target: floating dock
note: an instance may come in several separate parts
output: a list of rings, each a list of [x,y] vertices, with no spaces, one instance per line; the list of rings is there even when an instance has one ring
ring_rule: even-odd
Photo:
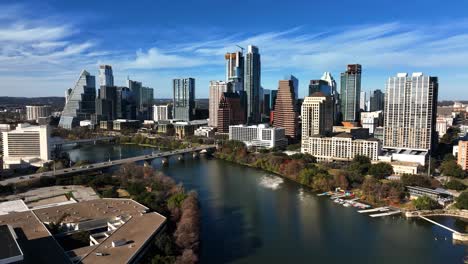
[[[383,212],[391,210],[387,207],[378,207],[380,208],[368,209],[364,210],[360,210],[357,212],[361,213],[365,213],[378,212]]]
[[[371,217],[380,217],[393,215],[402,213],[400,212],[402,211],[392,211],[390,212],[383,213],[377,214],[373,214],[369,216]]]

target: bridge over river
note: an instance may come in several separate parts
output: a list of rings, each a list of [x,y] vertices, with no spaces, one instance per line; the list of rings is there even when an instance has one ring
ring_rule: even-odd
[[[167,158],[177,155],[182,156],[188,153],[199,153],[205,151],[214,150],[216,147],[216,145],[203,145],[201,146],[176,150],[150,154],[127,158],[120,159],[116,160],[110,160],[105,162],[101,162],[82,166],[78,167],[66,168],[58,170],[46,172],[27,175],[9,178],[4,180],[0,181],[0,185],[14,184],[27,181],[32,179],[36,179],[42,177],[53,177],[87,172],[104,169],[109,167],[122,165],[126,163],[130,163],[134,162],[151,160],[159,158],[163,159],[163,161],[167,161]]]

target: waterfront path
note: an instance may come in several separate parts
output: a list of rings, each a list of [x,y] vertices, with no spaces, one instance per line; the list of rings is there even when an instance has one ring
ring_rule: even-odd
[[[212,150],[216,148],[216,145],[204,145],[196,147],[176,150],[150,154],[116,160],[109,161],[96,163],[77,167],[68,168],[52,171],[21,176],[5,179],[0,181],[0,185],[14,184],[23,182],[42,177],[52,177],[61,176],[69,174],[74,174],[87,172],[104,169],[109,167],[122,165],[127,163],[131,163],[141,161],[151,160],[159,158],[167,158],[171,156],[179,155],[183,155],[187,153],[191,153]]]

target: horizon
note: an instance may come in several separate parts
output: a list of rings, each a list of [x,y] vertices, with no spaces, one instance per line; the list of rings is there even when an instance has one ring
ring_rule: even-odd
[[[262,65],[262,86],[266,89],[277,89],[278,81],[288,74],[294,74],[299,80],[299,98],[305,97],[309,80],[320,79],[323,72],[330,71],[338,84],[347,64],[359,63],[363,66],[362,81],[362,90],[367,92],[377,89],[385,91],[385,81],[399,72],[419,72],[439,78],[439,101],[456,100],[458,91],[466,90],[468,75],[464,70],[468,65],[468,20],[464,12],[468,7],[468,3],[446,4],[437,2],[429,4],[425,1],[413,1],[409,3],[398,1],[346,3],[328,1],[311,4],[307,1],[294,1],[287,5],[272,5],[263,0],[248,4],[254,12],[268,8],[266,12],[256,12],[254,21],[247,19],[231,19],[236,13],[223,12],[227,6],[210,0],[194,3],[171,2],[159,3],[144,2],[137,5],[104,1],[97,2],[86,0],[78,3],[57,1],[38,3],[28,0],[13,1],[8,0],[0,5],[5,12],[0,15],[0,78],[2,85],[0,96],[23,97],[27,94],[32,97],[63,97],[65,90],[73,86],[83,68],[97,77],[99,64],[112,64],[116,85],[124,85],[127,76],[155,89],[155,98],[168,99],[172,97],[171,79],[183,77],[192,77],[196,79],[196,97],[202,99],[208,97],[209,80],[225,80],[225,66],[224,53],[238,50],[237,44],[243,47],[251,44],[259,47]],[[314,20],[310,21],[312,7],[317,10],[330,10],[313,14]],[[124,12],[122,19],[115,19],[115,14]],[[238,6],[246,6],[247,1],[241,0]],[[170,10],[178,10],[177,16],[171,14]],[[418,10],[408,17],[408,10]],[[278,18],[281,14],[285,18],[278,24]],[[401,3],[405,3],[405,9],[401,8]],[[246,10],[239,7],[239,13]],[[31,10],[44,10],[37,13]]]

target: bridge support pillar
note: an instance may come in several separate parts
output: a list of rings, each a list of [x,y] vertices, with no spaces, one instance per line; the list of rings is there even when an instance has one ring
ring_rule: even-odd
[[[182,154],[180,155],[176,158],[180,161],[184,161],[184,155]]]
[[[196,151],[192,153],[192,157],[195,159],[198,159],[200,155],[200,153]]]
[[[162,164],[167,166],[168,164],[169,166],[169,161],[167,157],[163,157],[161,160]]]

